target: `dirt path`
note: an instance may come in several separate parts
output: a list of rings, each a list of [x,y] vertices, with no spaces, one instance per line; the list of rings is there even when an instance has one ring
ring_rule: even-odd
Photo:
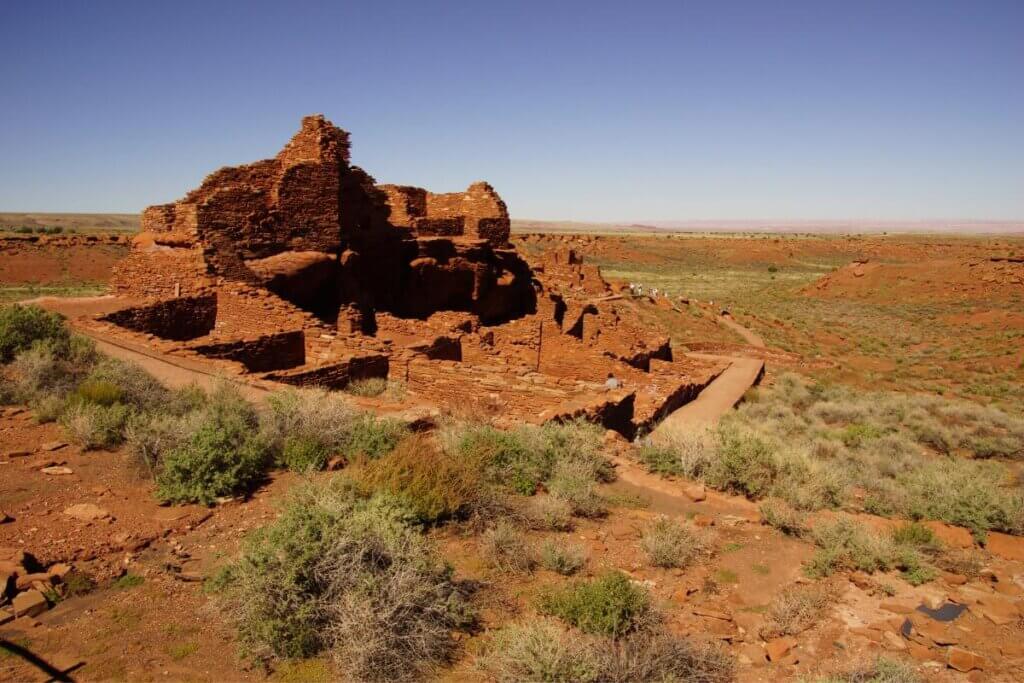
[[[729,315],[722,315],[717,317],[717,322],[735,332],[739,335],[751,346],[758,348],[765,348],[765,343],[761,337],[747,328],[738,323]]]

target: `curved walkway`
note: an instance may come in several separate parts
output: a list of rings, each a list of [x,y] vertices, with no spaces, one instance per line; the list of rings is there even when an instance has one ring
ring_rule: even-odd
[[[748,390],[759,382],[764,372],[764,360],[755,358],[689,353],[688,357],[713,360],[726,360],[730,365],[691,402],[683,406],[666,417],[652,432],[651,437],[655,441],[670,437],[673,433],[686,432],[713,426],[719,418],[737,405]],[[740,334],[754,348],[765,348],[764,342],[759,336],[732,320],[730,316],[718,316],[718,322]]]

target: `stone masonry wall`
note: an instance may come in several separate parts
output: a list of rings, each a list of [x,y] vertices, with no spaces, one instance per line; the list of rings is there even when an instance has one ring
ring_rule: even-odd
[[[101,320],[114,323],[125,328],[154,335],[161,338],[179,341],[193,339],[207,334],[213,329],[217,314],[217,297],[213,295],[169,299],[146,306],[128,308],[103,316]]]

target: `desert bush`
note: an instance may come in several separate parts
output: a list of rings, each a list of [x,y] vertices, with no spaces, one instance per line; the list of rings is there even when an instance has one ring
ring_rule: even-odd
[[[1011,483],[1011,473],[1004,464],[942,455],[963,447],[977,457],[1015,457],[1018,442],[1024,446],[1024,431],[1017,420],[996,409],[936,397],[880,392],[858,393],[838,385],[813,384],[795,376],[783,376],[773,387],[763,388],[756,403],[741,405],[738,410],[724,417],[710,443],[713,457],[692,457],[697,466],[674,468],[671,443],[662,450],[646,452],[653,469],[665,467],[700,479],[712,487],[739,493],[755,499],[768,495],[780,498],[798,510],[851,507],[882,515],[897,515],[914,519],[936,519],[968,527],[980,539],[988,529],[1024,534],[1024,494]],[[852,495],[857,489],[865,492],[863,497]]]
[[[124,441],[124,430],[132,414],[131,407],[115,402],[111,404],[92,403],[81,400],[73,402],[61,411],[59,422],[71,440],[85,449],[113,448]]]
[[[648,442],[644,442],[637,451],[637,458],[652,472],[665,475],[678,475],[683,474],[678,451],[674,447]]]
[[[140,410],[150,410],[161,411],[166,410],[171,396],[169,391],[152,376],[136,365],[109,358],[101,358],[76,390],[82,398],[95,402],[110,401],[122,402]]]
[[[125,426],[125,440],[128,452],[151,475],[155,474],[165,455],[181,446],[197,429],[202,417],[199,412],[191,412],[180,417],[172,414],[142,415],[134,415]]]
[[[27,306],[13,304],[0,307],[0,363],[8,363],[18,354],[29,349],[34,344],[43,340],[52,344],[54,348],[65,349],[70,342],[70,334],[65,325],[63,316],[32,305]]]
[[[557,462],[547,483],[548,492],[554,497],[565,501],[571,506],[573,514],[593,518],[607,514],[607,504],[605,499],[598,493],[593,470],[588,463],[574,460]]]
[[[692,563],[702,551],[705,545],[702,538],[691,529],[667,517],[659,517],[643,531],[640,544],[649,561],[653,566],[670,568],[685,567]]]
[[[551,496],[536,496],[528,499],[521,511],[521,516],[529,528],[537,530],[562,531],[570,531],[573,526],[572,518],[573,508],[567,501]]]
[[[414,433],[399,443],[390,454],[376,459],[358,458],[349,465],[348,474],[366,492],[380,492],[387,493],[402,501],[422,523],[432,523],[458,516],[468,515],[487,504],[488,493],[482,481],[480,472],[469,462],[462,461],[438,449],[428,437]]]
[[[101,406],[110,406],[121,401],[123,393],[119,387],[108,381],[88,378],[76,388],[75,393],[76,398],[85,403]]]
[[[539,486],[552,478],[558,468],[569,463],[575,472],[592,481],[611,481],[613,471],[600,453],[602,430],[597,426],[581,420],[561,424],[549,423],[540,427],[524,426],[507,432],[484,425],[462,425],[449,428],[444,436],[446,450],[468,460],[479,463],[489,482],[519,494],[530,495],[536,492]]]
[[[237,627],[243,654],[256,659],[306,657],[321,653],[329,654],[346,676],[361,680],[404,680],[450,658],[455,649],[451,631],[470,626],[474,618],[463,593],[453,580],[451,569],[440,560],[423,537],[408,525],[409,511],[389,496],[365,497],[349,482],[339,476],[327,483],[302,485],[291,493],[277,521],[246,538],[240,558],[222,570],[211,583]]]
[[[353,381],[344,388],[345,393],[363,397],[383,397],[390,400],[399,401],[406,395],[406,386],[401,382],[383,378],[374,377]]]
[[[532,495],[543,480],[549,476],[551,465],[547,453],[536,447],[524,429],[505,431],[486,425],[468,425],[455,439],[454,449],[463,457],[470,461],[479,463],[486,472],[488,479],[516,493],[524,495]]]
[[[807,531],[807,514],[794,510],[786,504],[776,500],[768,500],[760,505],[759,509],[763,522],[779,530],[784,534],[796,537],[802,537]]]
[[[834,588],[824,582],[804,585],[795,585],[785,589],[774,597],[769,604],[765,624],[761,627],[760,636],[766,640],[787,635],[796,635],[806,630],[818,622],[824,615],[835,596]]]
[[[11,365],[11,372],[19,397],[23,400],[30,401],[48,394],[62,398],[77,384],[79,372],[65,358],[62,350],[47,340],[35,344],[30,348],[18,354]]]
[[[749,430],[727,428],[720,431],[717,457],[704,475],[705,481],[716,488],[742,494],[754,498],[762,497],[769,492],[778,474],[778,464],[774,456],[772,444]]]
[[[380,457],[392,451],[409,433],[408,427],[399,420],[391,418],[379,418],[367,412],[356,416],[351,422],[347,433],[341,445],[342,451],[351,456],[363,455],[372,458]]]
[[[919,676],[911,663],[882,656],[877,658],[871,663],[843,673],[823,679],[822,683],[923,683],[923,678]]]
[[[547,539],[541,545],[539,552],[540,563],[544,568],[567,576],[573,574],[586,564],[586,553],[582,546],[562,543],[553,539]]]
[[[19,398],[16,384],[4,374],[0,374],[0,405],[11,405],[17,403]]]
[[[329,445],[340,447],[348,433],[350,422],[355,418],[355,412],[341,396],[322,389],[286,389],[270,394],[266,400],[267,410],[263,416],[262,430],[273,447],[280,449],[288,436],[302,437],[307,436],[314,437]]]
[[[805,567],[808,574],[815,577],[824,577],[841,570],[857,570],[869,573],[880,571],[899,570],[906,581],[915,585],[930,581],[936,573],[911,538],[903,538],[898,541],[891,536],[876,534],[847,517],[841,517],[833,522],[820,523],[815,526],[811,535],[819,550]]]
[[[43,394],[39,396],[32,398],[28,401],[28,407],[32,411],[34,420],[39,424],[43,424],[56,421],[64,411],[65,407],[65,401],[59,396],[55,394]]]
[[[566,630],[550,622],[542,621],[510,626],[499,630],[478,664],[501,682],[536,681],[595,683],[626,683],[634,681],[699,681],[703,683],[724,683],[733,679],[734,662],[721,648],[664,633],[638,633],[613,641],[600,637],[587,636]]]
[[[618,571],[608,571],[592,581],[580,582],[560,588],[549,588],[542,592],[537,606],[542,613],[559,618],[587,633],[618,637],[640,628],[652,617],[649,595],[645,589],[632,583],[626,575]]]
[[[522,534],[515,526],[507,521],[502,520],[481,535],[481,553],[486,562],[493,568],[499,571],[509,573],[529,572],[535,564],[533,553]]]
[[[979,539],[990,529],[1016,534],[1024,533],[1024,494],[1019,487],[1011,487],[1006,468],[999,464],[949,458],[943,458],[930,461],[897,478],[897,483],[903,490],[903,506],[899,511],[914,519],[934,519],[969,528]]]
[[[618,683],[629,683],[635,681],[691,681],[705,683],[725,683],[733,680],[735,664],[730,655],[717,645],[707,642],[700,642],[665,633],[638,632],[607,646],[599,643],[594,653],[601,673],[597,680]]]
[[[223,384],[214,391],[193,432],[179,444],[162,456],[156,475],[156,495],[161,501],[178,503],[191,502],[212,504],[217,498],[247,492],[261,479],[268,463],[270,452],[267,443],[258,430],[258,419],[254,408],[232,387]]]
[[[331,455],[331,451],[318,440],[307,436],[290,436],[285,438],[279,459],[280,463],[292,471],[303,472],[315,471],[323,469]]]
[[[538,620],[528,623],[508,626],[497,631],[485,654],[478,662],[481,667],[503,683],[518,683],[522,681],[545,681],[561,683],[599,681],[600,669],[586,640],[547,620]]]

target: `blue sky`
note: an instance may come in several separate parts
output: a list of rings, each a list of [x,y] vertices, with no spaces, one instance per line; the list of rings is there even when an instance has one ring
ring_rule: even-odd
[[[805,2],[464,2],[122,2],[4,2],[0,8],[0,210],[130,212],[179,197],[217,167],[271,157],[297,128],[302,115],[319,111],[353,134],[353,160],[383,182],[417,184],[440,192],[461,189],[475,179],[488,179],[503,194],[514,217],[583,220],[1024,218],[1024,2],[969,1]]]

